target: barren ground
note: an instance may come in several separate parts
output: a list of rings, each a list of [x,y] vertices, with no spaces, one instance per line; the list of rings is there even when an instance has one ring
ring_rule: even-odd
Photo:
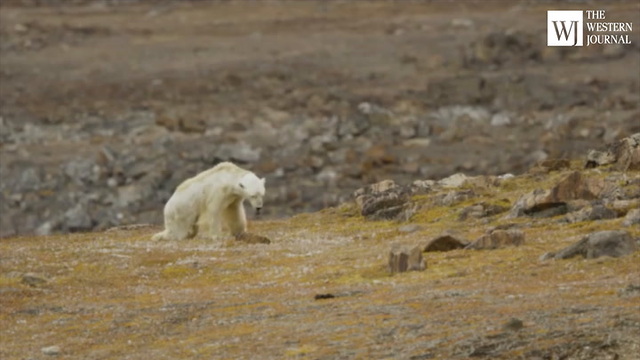
[[[560,249],[592,231],[621,229],[621,219],[578,222],[570,225],[553,218],[507,220],[501,215],[485,219],[457,220],[461,208],[480,201],[513,201],[524,192],[553,183],[567,175],[566,171],[541,177],[528,175],[510,180],[497,187],[474,189],[480,196],[451,206],[432,206],[441,192],[422,197],[423,208],[411,220],[423,228],[410,234],[397,230],[401,224],[389,221],[364,221],[352,203],[288,219],[250,223],[250,231],[271,237],[271,245],[250,245],[229,240],[218,244],[196,239],[178,243],[150,242],[150,237],[157,228],[39,237],[6,238],[0,242],[1,355],[2,359],[42,359],[41,348],[59,345],[61,358],[86,359],[274,359],[297,358],[322,359],[460,359],[469,357],[511,359],[636,359],[640,346],[640,251],[621,258],[539,260],[542,254]],[[414,245],[447,231],[467,239],[475,239],[491,226],[506,225],[524,230],[525,245],[497,250],[460,250],[424,253],[428,269],[389,276],[386,264],[391,242]],[[514,318],[523,321],[520,330],[504,328]],[[636,239],[640,234],[637,228],[627,228]],[[24,279],[28,272],[42,281]],[[317,300],[315,296],[329,294],[335,297]],[[601,176],[594,169],[588,176]]]
[[[521,176],[499,187],[479,190],[479,197],[451,206],[426,206],[409,221],[423,227],[414,233],[402,233],[397,222],[363,220],[348,197],[358,186],[391,177],[401,182],[442,177],[457,171],[479,174],[523,173],[542,156],[581,159],[586,150],[638,131],[640,13],[637,2],[607,2],[605,7],[614,21],[634,21],[633,46],[560,53],[536,52],[528,58],[501,48],[493,55],[473,46],[492,32],[525,31],[518,41],[543,36],[547,4],[504,2],[169,2],[111,6],[107,1],[78,6],[24,6],[22,1],[3,1],[0,10],[0,206],[0,359],[8,359],[505,359],[638,359],[640,344],[640,252],[621,258],[538,260],[542,254],[565,247],[589,232],[621,228],[622,218],[565,224],[558,219],[502,218],[456,220],[462,208],[481,200],[512,203],[523,193],[555,182],[567,172]],[[272,219],[250,222],[251,231],[271,238],[271,245],[191,240],[179,243],[150,242],[151,235],[160,228],[162,205],[178,182],[214,164],[219,143],[244,140],[263,150],[257,160],[250,157],[242,164],[267,177]],[[370,125],[370,132],[330,141],[320,152],[310,150],[310,141],[334,132],[322,128],[328,118],[355,119],[361,102],[369,102],[404,116],[420,117],[451,105],[483,107],[492,115],[506,111],[512,119],[510,126],[465,129],[465,124],[428,125],[426,133],[400,134],[396,123]],[[526,232],[524,246],[496,250],[425,253],[427,270],[390,276],[385,268],[391,243],[419,244],[446,231],[473,240],[492,226],[509,224]],[[290,146],[284,156],[270,143],[260,144],[247,124],[266,124],[289,132],[272,136]],[[159,224],[134,230],[87,232],[123,223]],[[485,80],[492,92],[486,99],[477,94]],[[521,330],[504,328],[515,317],[523,322]],[[404,143],[414,139],[430,140],[428,148]],[[44,355],[43,348],[59,346],[59,355]],[[170,124],[178,118],[190,122],[177,130]],[[640,236],[638,228],[627,228],[636,239]],[[30,236],[36,229],[51,236]],[[300,213],[342,203],[318,212]],[[584,4],[569,4],[561,8],[579,8]],[[637,170],[626,175],[637,182]]]
[[[640,75],[640,25],[628,34],[633,45],[594,46],[575,49],[545,47],[545,13],[550,5],[536,2],[314,2],[182,1],[118,3],[103,1],[47,2],[3,1],[0,13],[0,212],[0,236],[86,231],[133,223],[161,223],[161,208],[179,182],[224,160],[232,160],[268,179],[266,216],[273,218],[321,209],[347,200],[354,189],[389,177],[404,184],[417,179],[438,179],[459,171],[475,175],[521,173],[543,158],[579,158],[585,151],[639,131]],[[603,4],[609,21],[640,23],[638,4],[632,1]],[[566,4],[565,8],[580,8],[580,4]],[[16,6],[40,2],[39,6]]]

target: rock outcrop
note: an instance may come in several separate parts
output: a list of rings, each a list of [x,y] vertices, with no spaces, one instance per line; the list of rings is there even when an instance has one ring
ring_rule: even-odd
[[[549,253],[544,258],[566,259],[578,256],[588,259],[597,258],[603,256],[618,257],[630,254],[638,250],[638,244],[627,231],[601,231],[588,234],[579,241],[572,245],[561,250],[556,253]]]

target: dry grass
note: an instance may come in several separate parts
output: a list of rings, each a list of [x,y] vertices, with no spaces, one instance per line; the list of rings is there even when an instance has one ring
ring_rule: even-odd
[[[399,231],[397,222],[365,222],[350,204],[288,219],[251,223],[252,231],[272,238],[271,245],[251,245],[230,241],[217,243],[194,240],[178,243],[149,241],[155,229],[0,239],[0,359],[41,359],[43,347],[59,345],[62,359],[274,359],[466,358],[470,357],[505,358],[635,359],[640,350],[640,289],[640,252],[618,259],[539,261],[541,254],[562,248],[590,231],[621,228],[621,219],[565,225],[552,219],[527,219],[507,220],[499,215],[488,222],[477,220],[457,221],[457,213],[472,202],[508,199],[511,203],[523,192],[556,181],[561,174],[554,174],[544,182],[526,176],[480,192],[480,197],[449,207],[433,206],[432,195],[422,197],[423,209],[411,221],[423,225],[423,230],[408,234]],[[426,271],[389,275],[386,270],[387,252],[392,242],[419,243],[446,230],[472,240],[489,227],[508,222],[519,224],[527,236],[525,246],[489,251],[462,250],[425,254],[428,267]],[[502,328],[512,318],[522,319],[524,327],[515,333]],[[22,282],[25,272],[45,278],[47,283],[31,285]],[[332,299],[314,300],[316,294],[334,294]],[[640,229],[633,228],[632,235],[640,237]]]

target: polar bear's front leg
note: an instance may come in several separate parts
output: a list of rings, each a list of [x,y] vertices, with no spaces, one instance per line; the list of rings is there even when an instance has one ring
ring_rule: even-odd
[[[222,219],[224,223],[230,231],[232,235],[236,237],[246,232],[247,225],[246,216],[242,200],[240,200],[232,203],[223,211],[222,215]]]

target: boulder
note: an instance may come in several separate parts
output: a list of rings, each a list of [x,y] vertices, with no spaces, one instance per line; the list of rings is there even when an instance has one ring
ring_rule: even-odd
[[[448,251],[465,248],[468,244],[468,242],[464,240],[458,238],[451,235],[442,235],[429,240],[427,244],[424,248],[424,252]]]
[[[629,211],[626,215],[623,221],[623,226],[627,226],[628,227],[634,225],[640,225],[640,209],[635,208]]]
[[[452,175],[437,182],[437,184],[444,188],[456,188],[461,186],[467,181],[468,177],[465,175],[461,173],[457,173],[453,175]]]
[[[524,233],[520,230],[511,229],[509,230],[498,230],[496,229],[482,236],[466,247],[466,249],[495,249],[513,246],[521,246],[524,242]]]
[[[609,145],[605,151],[592,150],[588,152],[585,167],[587,168],[593,168],[606,165],[614,164],[615,169],[620,171],[635,170],[640,170],[640,133],[636,133],[628,137],[619,140]]]
[[[518,217],[527,215],[537,217],[548,217],[560,215],[567,213],[568,209],[567,203],[573,200],[583,199],[586,200],[594,200],[607,190],[608,185],[603,179],[585,177],[580,171],[575,171],[564,178],[551,189],[547,190],[538,189],[526,194],[519,198],[511,209],[509,217]]]
[[[394,244],[391,249],[389,255],[388,269],[392,274],[409,271],[421,271],[426,269],[426,264],[422,254],[422,250],[420,246],[410,248],[407,246],[398,244]]]
[[[590,233],[577,242],[563,249],[556,253],[549,256],[555,259],[565,259],[580,256],[589,259],[597,258],[603,256],[619,257],[630,254],[637,250],[638,245],[627,231],[613,230]]]
[[[595,205],[586,207],[580,210],[570,213],[566,215],[566,220],[571,223],[586,221],[602,220],[609,219],[613,219],[617,217],[617,213],[613,210],[605,206],[600,204]]]
[[[408,219],[414,210],[410,201],[411,190],[407,188],[396,185],[392,180],[385,180],[378,183],[359,189],[354,192],[355,201],[361,211],[361,215],[370,220]]]

